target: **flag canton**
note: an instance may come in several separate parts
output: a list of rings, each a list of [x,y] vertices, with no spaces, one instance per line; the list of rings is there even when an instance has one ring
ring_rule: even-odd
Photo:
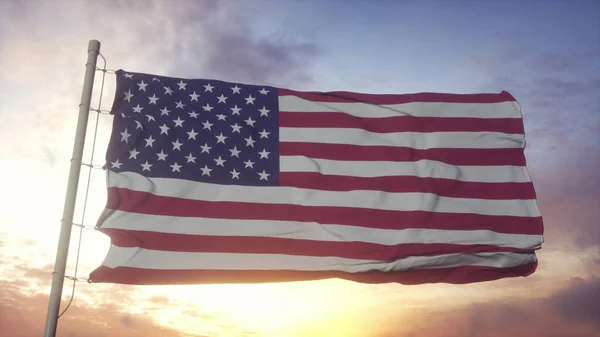
[[[134,172],[150,177],[175,178],[208,183],[271,186],[278,184],[279,168],[278,94],[275,87],[248,85],[201,79],[182,79],[128,72],[118,70],[116,94],[112,110],[114,117],[112,134],[106,156],[106,167],[115,172]]]

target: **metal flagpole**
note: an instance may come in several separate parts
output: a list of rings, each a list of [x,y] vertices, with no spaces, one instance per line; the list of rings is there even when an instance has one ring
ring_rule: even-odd
[[[79,107],[79,113],[73,149],[70,169],[61,225],[59,240],[53,275],[45,328],[44,337],[55,337],[61,300],[72,226],[77,194],[84,147],[95,74],[96,70],[97,60],[100,50],[100,42],[96,40],[90,40],[88,46],[88,55],[81,99]]]

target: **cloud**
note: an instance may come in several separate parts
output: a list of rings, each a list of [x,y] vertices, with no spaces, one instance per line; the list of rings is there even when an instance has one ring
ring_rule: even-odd
[[[21,264],[22,265],[15,265],[14,267],[16,271],[21,272],[23,276],[29,278],[38,280],[43,282],[48,281],[48,286],[51,279],[54,269],[54,265],[52,264],[45,265],[38,268],[27,267]]]
[[[484,304],[477,304],[468,309],[468,324],[466,336],[480,336],[486,331],[493,331],[504,330],[507,322],[531,319],[532,314],[525,310],[515,305],[509,304],[505,304],[497,305],[492,307],[489,303]]]
[[[541,211],[545,219],[545,232],[546,242],[541,249],[561,247],[566,250],[577,251],[600,250],[600,194],[600,100],[597,94],[600,90],[600,37],[596,34],[585,32],[561,42],[561,49],[554,48],[555,44],[534,48],[536,41],[528,41],[528,37],[509,40],[497,35],[476,54],[467,57],[472,66],[486,73],[487,82],[481,89],[485,91],[509,90],[520,103],[524,118],[526,134],[526,156],[536,190]]]
[[[162,296],[154,296],[150,298],[150,302],[157,305],[169,305],[170,303],[171,302],[169,298]]]
[[[139,337],[146,336],[150,337],[157,336],[189,337],[189,335],[180,331],[163,327],[159,325],[151,319],[143,315],[121,314],[122,308],[116,298],[113,304],[85,305],[80,302],[73,304],[65,315],[59,320],[58,333],[62,336],[82,337],[86,336],[93,337],[124,336]],[[48,296],[39,294],[31,295],[23,295],[14,284],[0,282],[0,323],[0,337],[29,337],[39,335],[43,332],[46,310],[48,303]]]
[[[200,1],[182,1],[174,5],[168,1],[88,1],[75,0],[46,2],[40,1],[5,2],[0,5],[0,64],[0,117],[0,141],[10,145],[2,149],[0,153],[34,157],[51,166],[65,161],[70,149],[63,144],[71,144],[84,68],[85,53],[88,40],[94,38],[102,42],[101,52],[108,58],[108,67],[180,77],[201,77],[279,86],[309,82],[308,67],[321,54],[321,49],[314,41],[290,39],[281,35],[258,36],[248,18],[236,7],[236,3],[212,0]],[[109,74],[104,99],[106,109],[110,104],[114,81]],[[101,118],[101,131],[110,129],[110,119]],[[96,90],[93,102],[97,102],[100,90]],[[97,74],[96,89],[101,85]],[[26,137],[29,141],[15,142]]]
[[[530,298],[507,291],[504,297],[496,300],[476,303],[461,307],[457,305],[442,309],[425,309],[402,318],[402,323],[390,327],[388,332],[373,337],[389,337],[401,335],[406,336],[457,337],[496,337],[515,336],[548,337],[570,336],[587,337],[597,336],[600,332],[600,325],[597,319],[597,314],[600,310],[597,300],[600,294],[600,279],[596,278],[585,279],[574,279],[561,289],[547,298]],[[407,321],[412,323],[407,326]]]
[[[73,302],[59,322],[58,329],[58,336],[88,337],[147,337],[169,336],[173,337],[256,336],[257,332],[228,313],[213,309],[206,309],[194,302],[182,302],[172,298],[144,293],[140,287],[117,285],[90,285],[78,282]],[[48,303],[48,294],[51,284],[53,265],[37,265],[28,258],[22,258],[13,247],[25,247],[31,248],[26,240],[13,239],[7,242],[9,249],[0,249],[0,337],[28,337],[40,335],[44,328]],[[62,311],[65,307],[71,295],[72,281],[66,280],[63,291]],[[0,240],[7,237],[4,233],[0,232]]]
[[[549,163],[545,166],[533,164],[531,169],[541,211],[545,221],[545,234],[549,240],[544,245],[548,247],[562,247],[582,251],[593,248],[600,249],[600,229],[597,225],[600,221],[600,170],[600,151],[587,153],[583,151],[564,155],[559,163]]]
[[[283,41],[251,40],[244,36],[242,29],[226,34],[220,39],[213,41],[209,50],[213,50],[212,55],[207,62],[207,68],[216,74],[220,74],[225,78],[238,78],[242,81],[283,86],[293,84],[298,85],[304,82],[310,82],[311,78],[307,74],[299,73],[295,69],[304,69],[318,54],[320,49],[313,43],[291,43]]]
[[[255,82],[285,86],[310,83],[309,68],[323,53],[321,46],[311,41],[292,39],[282,35],[257,36],[247,16],[237,10],[234,2],[214,1],[181,1],[174,5],[168,1],[31,1],[0,1],[0,143],[0,159],[15,166],[14,173],[26,169],[31,185],[44,187],[39,200],[25,194],[17,195],[24,204],[47,204],[64,197],[62,189],[50,184],[42,172],[54,165],[67,165],[73,135],[87,41],[95,37],[103,43],[102,51],[109,61],[109,67],[184,77],[211,77],[234,81]],[[495,50],[480,56],[469,68],[482,68],[492,80],[483,87],[490,91],[509,90],[522,104],[528,135],[528,155],[547,228],[545,248],[560,248],[567,241],[578,251],[600,247],[599,179],[598,120],[598,42],[584,41],[588,49],[580,51],[570,49],[536,55],[532,46],[501,43]],[[415,310],[417,317],[401,320],[397,327],[387,320],[381,324],[392,327],[394,337],[401,331],[407,336],[592,336],[599,331],[587,313],[599,309],[587,299],[597,297],[597,280],[577,280],[547,300],[511,300],[519,289],[506,289],[506,299],[462,308],[432,309],[437,303]],[[237,331],[238,335],[255,333],[222,314],[204,311],[199,305],[180,304],[166,297],[142,297],[137,289],[129,287],[89,287],[78,285],[74,305],[60,322],[60,331],[66,336],[184,336],[181,332],[163,327],[168,325],[191,331],[185,324],[209,326]],[[16,337],[39,335],[43,327],[52,268],[49,260],[37,261],[44,253],[29,247],[11,252],[16,256],[0,255],[0,337],[4,332]],[[19,218],[18,227],[40,232],[47,219],[59,219],[60,204],[55,215],[44,212],[35,218],[19,210],[13,211]],[[540,290],[534,276],[514,288]],[[6,235],[0,238],[0,250],[15,243]],[[362,312],[350,318],[357,321],[371,319]],[[1,218],[7,227],[15,227],[13,219]],[[27,156],[34,157],[37,161],[13,161]],[[382,311],[390,310],[398,303],[390,301]],[[593,264],[598,271],[600,258],[594,254]],[[101,122],[104,131],[109,130],[109,119]],[[399,299],[397,288],[391,288],[395,299]],[[55,242],[47,255],[54,257]],[[551,269],[555,261],[542,261]],[[153,316],[142,315],[143,310],[153,312]],[[110,89],[104,101],[110,103]],[[356,85],[364,85],[362,76]],[[152,317],[161,317],[160,325]]]
[[[597,132],[600,122],[600,99],[596,96],[600,88],[600,71],[599,67],[600,53],[600,39],[597,35],[580,41],[571,48],[565,47],[558,51],[537,49],[534,53],[526,40],[516,41],[492,40],[498,42],[467,59],[487,73],[488,81],[483,90],[509,90],[521,104],[529,140],[528,145],[535,151],[553,150],[565,153],[574,149],[579,149],[583,147],[600,150],[600,136]]]
[[[600,278],[596,278],[589,280],[585,280],[581,278],[574,278],[571,282],[568,288],[558,293],[551,298],[550,302],[564,318],[575,321],[595,325],[600,329],[600,320],[597,318],[600,313],[600,282]]]

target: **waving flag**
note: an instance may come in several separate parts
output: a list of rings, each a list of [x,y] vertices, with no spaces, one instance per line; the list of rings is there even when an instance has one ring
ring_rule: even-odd
[[[489,94],[447,94],[433,93],[378,95],[347,92],[301,92],[267,86],[230,83],[216,80],[172,78],[119,70],[117,74],[113,129],[106,157],[108,202],[97,228],[111,238],[111,246],[104,262],[89,276],[92,282],[135,284],[246,283],[339,278],[369,283],[396,282],[407,284],[438,282],[464,283],[530,275],[537,267],[535,251],[542,245],[543,224],[523,152],[525,143],[522,117],[518,103],[509,93]]]

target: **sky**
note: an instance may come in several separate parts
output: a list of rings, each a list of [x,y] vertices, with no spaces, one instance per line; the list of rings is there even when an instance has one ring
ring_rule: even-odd
[[[290,337],[303,336],[385,337],[400,336],[509,336],[588,337],[600,335],[600,75],[600,2],[596,0],[451,1],[377,0],[228,0],[68,1],[0,0],[0,171],[2,178],[0,225],[0,337],[40,336],[43,331],[85,66],[88,40],[99,39],[107,68],[191,78],[209,78],[306,90],[394,93],[437,92],[464,93],[509,91],[520,103],[524,117],[527,146],[525,151],[545,225],[544,243],[538,254],[539,268],[532,276],[464,285],[433,284],[406,286],[398,284],[368,285],[333,279],[279,284],[231,285],[141,286],[77,283],[73,304],[59,321],[58,336]],[[110,243],[106,235],[84,229],[78,255],[79,231],[73,230],[67,273],[73,276],[79,255],[77,276],[83,279],[102,262]],[[100,170],[91,170],[88,198],[84,212],[88,170],[82,169],[75,221],[93,227],[106,201],[104,173]],[[96,117],[91,114],[84,161],[102,166],[111,126],[111,116],[99,116],[96,146],[92,147]],[[109,110],[114,92],[114,75],[107,74],[101,95],[102,73],[97,73],[93,104]],[[70,296],[72,283],[65,282],[63,306]]]

